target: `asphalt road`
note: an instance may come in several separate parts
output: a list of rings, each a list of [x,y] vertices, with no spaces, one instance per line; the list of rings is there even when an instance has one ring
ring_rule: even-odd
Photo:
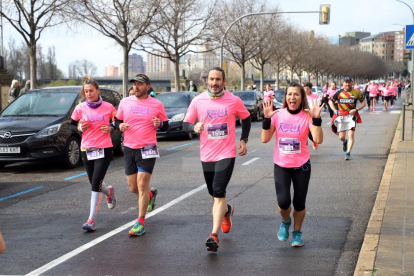
[[[272,275],[352,275],[385,165],[391,143],[400,113],[402,100],[398,100],[396,107],[391,111],[370,112],[365,109],[361,116],[364,123],[357,125],[356,142],[349,161],[344,160],[345,155],[338,137],[331,132],[327,113],[323,113],[324,142],[316,152],[311,149],[312,173],[307,201],[307,215],[302,229],[305,246],[301,248],[292,248],[289,242],[279,242],[276,235],[280,224],[273,178],[273,158],[274,140],[266,145],[260,142],[261,123],[253,123],[246,156],[237,158],[233,176],[227,192],[228,201],[235,206],[232,231],[228,234],[220,234],[220,247],[218,253],[208,253],[203,243],[211,231],[212,223],[211,210],[212,202],[205,188],[199,157],[199,140],[184,141],[177,138],[159,138],[161,157],[157,161],[150,185],[158,188],[157,207],[147,218],[145,236],[129,238],[128,232],[137,216],[137,196],[128,191],[122,158],[116,157],[109,168],[105,181],[116,188],[117,207],[110,211],[103,202],[97,220],[97,232],[87,234],[80,228],[89,215],[90,188],[83,167],[64,171],[56,163],[21,163],[6,166],[0,173],[0,227],[7,244],[6,250],[0,257],[0,275],[24,275],[30,273],[48,275]]]

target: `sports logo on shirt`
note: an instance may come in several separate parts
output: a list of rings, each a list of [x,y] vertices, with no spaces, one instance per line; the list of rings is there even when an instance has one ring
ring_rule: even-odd
[[[143,107],[131,106],[129,113],[131,114],[132,112],[132,114],[141,115],[149,115],[150,113],[150,109],[147,107]]]
[[[228,119],[228,111],[226,107],[225,109],[209,110],[207,110],[207,118],[210,117],[212,119],[214,119],[218,117],[220,118],[227,117]]]
[[[293,133],[297,133],[300,134],[300,131],[301,125],[299,124],[281,123],[280,122],[278,132],[279,130],[285,133],[289,131],[289,132]]]

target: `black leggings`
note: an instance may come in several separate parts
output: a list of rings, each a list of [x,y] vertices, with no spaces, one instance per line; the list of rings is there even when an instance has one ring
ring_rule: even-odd
[[[291,183],[293,182],[294,193],[293,202],[293,206],[296,211],[303,211],[306,207],[306,199],[311,173],[311,165],[309,159],[305,164],[298,168],[284,168],[279,166],[275,164],[274,169],[274,176],[276,192],[277,197],[278,205],[281,209],[286,210],[290,208],[291,202],[291,196],[290,191]]]
[[[369,92],[364,92],[365,97],[367,102],[368,108],[370,108],[370,103],[371,105],[370,99]]]
[[[231,178],[234,167],[235,162],[235,158],[226,158],[228,159],[223,159],[216,162],[202,162],[202,166],[205,180],[207,185],[208,191],[211,196],[218,198],[225,198],[226,194],[226,189],[229,182]]]
[[[89,181],[92,186],[92,191],[97,192],[102,192],[102,183],[110,163],[112,159],[112,148],[104,148],[104,158],[93,160],[87,160],[87,156],[85,151],[81,152],[83,162],[89,179]]]

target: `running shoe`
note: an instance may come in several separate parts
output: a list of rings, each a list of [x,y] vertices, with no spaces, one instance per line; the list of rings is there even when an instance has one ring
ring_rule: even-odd
[[[350,158],[350,152],[347,152],[345,156],[345,160],[349,160]]]
[[[154,210],[155,209],[155,205],[156,205],[155,201],[157,194],[157,189],[152,187],[150,190],[153,194],[152,200],[151,198],[150,200],[147,208],[147,212],[150,212]]]
[[[302,237],[302,231],[298,230],[296,230],[292,232],[292,237],[293,235],[291,246],[294,247],[302,247],[304,245]]]
[[[347,148],[348,141],[346,138],[345,141],[343,143],[343,151],[346,152]]]
[[[116,204],[116,201],[114,191],[114,187],[112,186],[108,186],[108,188],[110,192],[111,193],[107,196],[106,196],[108,208],[111,209],[115,208]]]
[[[136,221],[134,225],[129,232],[129,235],[132,236],[139,236],[145,234],[145,230],[144,226],[139,223],[141,222]]]
[[[291,225],[291,220],[289,217],[289,220],[285,222],[285,221],[282,220],[282,222],[280,226],[280,228],[277,235],[279,240],[282,241],[284,241],[288,240],[289,236],[289,229]]]
[[[206,246],[208,251],[214,252],[218,252],[217,251],[219,247],[219,241],[216,233],[212,233],[207,239],[205,243]]]
[[[96,226],[95,219],[88,219],[86,223],[83,224],[82,229],[88,231],[88,232],[92,232],[96,230]]]
[[[232,222],[231,217],[232,217],[234,212],[234,208],[232,205],[228,204],[227,203],[228,210],[224,217],[222,221],[221,228],[223,233],[228,233],[231,231],[232,227]]]

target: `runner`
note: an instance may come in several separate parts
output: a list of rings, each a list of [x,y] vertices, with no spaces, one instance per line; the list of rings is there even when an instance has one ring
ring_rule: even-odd
[[[332,98],[333,102],[330,103],[331,107],[334,111],[335,114],[332,118],[332,129],[334,133],[338,134],[340,139],[343,143],[343,151],[346,152],[345,160],[349,160],[351,151],[354,143],[354,135],[355,131],[356,123],[361,123],[361,119],[359,115],[358,111],[363,109],[366,104],[364,97],[361,92],[356,90],[352,88],[352,79],[349,77],[345,77],[343,85],[344,89],[339,90]],[[357,109],[356,105],[358,99],[362,103]],[[338,105],[338,109],[337,111],[333,103],[335,101]],[[348,130],[348,139],[346,139],[346,134]]]
[[[276,140],[273,161],[274,159],[274,178],[279,212],[282,218],[282,222],[278,234],[279,241],[286,241],[289,237],[289,229],[292,223],[290,216],[292,210],[290,189],[292,182],[294,191],[293,202],[293,208],[294,228],[292,234],[292,239],[291,246],[296,247],[300,247],[304,245],[301,228],[306,214],[306,199],[311,173],[311,167],[309,150],[307,144],[308,133],[312,133],[315,143],[321,144],[323,140],[323,133],[321,125],[322,121],[320,117],[322,106],[316,105],[310,110],[306,99],[305,90],[299,84],[291,82],[288,86],[285,93],[285,98],[282,109],[273,111],[270,105],[266,102],[264,111],[265,117],[262,126],[261,140],[264,144],[271,140],[274,133]]]
[[[273,101],[274,97],[275,97],[274,90],[271,89],[271,85],[269,84],[266,85],[266,90],[264,91],[264,95],[263,97],[264,101]]]
[[[331,85],[331,86],[328,90],[327,95],[329,99],[328,104],[328,108],[330,115],[331,119],[334,114],[333,111],[330,106],[331,99],[335,94],[338,90],[336,86],[336,82],[332,82]]]
[[[389,98],[390,96],[389,102],[391,106],[391,109],[393,109],[395,100],[396,100],[397,92],[397,87],[396,87],[394,82],[389,82],[389,85],[387,89],[388,89],[389,93]]]
[[[371,81],[371,85],[369,85],[368,90],[370,98],[371,105],[370,103],[371,109],[369,110],[373,111],[376,111],[376,98],[379,91],[377,86],[374,81]]]
[[[150,79],[144,74],[137,74],[134,78],[129,81],[133,83],[135,97],[128,97],[123,99],[120,103],[116,117],[116,125],[124,134],[124,149],[125,171],[130,192],[139,195],[138,206],[138,217],[133,227],[128,234],[132,236],[139,236],[145,234],[145,216],[147,211],[149,212],[153,210],[155,206],[155,200],[158,192],[156,188],[149,189],[149,184],[156,160],[159,156],[156,137],[157,129],[164,131],[168,130],[168,121],[163,104],[148,94],[150,87]]]
[[[324,112],[326,112],[328,107],[328,103],[329,99],[327,93],[329,89],[329,83],[325,83],[325,84],[322,91],[323,93],[323,102],[325,103],[324,108]]]
[[[184,120],[184,127],[187,132],[194,131],[200,134],[200,155],[204,176],[209,194],[212,196],[214,202],[212,210],[213,220],[213,228],[205,243],[208,251],[217,252],[219,245],[219,231],[221,227],[223,233],[229,233],[232,228],[232,222],[231,218],[234,212],[234,207],[226,202],[226,189],[231,177],[233,171],[236,155],[236,140],[235,127],[236,115],[242,120],[242,130],[240,142],[238,146],[240,156],[246,155],[247,151],[246,143],[247,143],[251,125],[250,114],[244,105],[240,98],[224,90],[226,82],[224,71],[221,68],[215,67],[209,71],[208,75],[207,84],[208,90],[195,98],[191,103]],[[269,105],[273,105],[273,101],[268,101]],[[197,124],[193,125],[197,120]]]
[[[302,84],[303,88],[304,88],[307,99],[307,100],[309,107],[310,110],[313,109],[314,104],[320,105],[321,104],[317,102],[318,98],[318,96],[312,93],[312,87],[313,87],[312,83],[308,82]],[[317,143],[313,141],[313,138],[310,132],[309,137],[309,139],[312,141],[313,145],[313,149],[316,150],[318,149],[318,145]]]
[[[109,165],[112,159],[112,149],[113,147],[110,133],[113,127],[111,123],[115,109],[112,104],[102,100],[98,82],[89,77],[85,77],[81,92],[81,98],[86,100],[75,107],[77,108],[72,112],[70,128],[74,132],[78,131],[82,133],[81,150],[81,156],[92,188],[90,206],[90,212],[88,220],[83,224],[82,229],[91,232],[96,230],[96,217],[98,213],[102,198],[102,193],[106,196],[108,208],[113,209],[116,205],[114,186],[107,186],[103,181]]]
[[[368,89],[370,85],[370,83],[367,83],[364,87],[364,96],[366,100],[368,106],[368,110],[371,110],[371,103]]]

